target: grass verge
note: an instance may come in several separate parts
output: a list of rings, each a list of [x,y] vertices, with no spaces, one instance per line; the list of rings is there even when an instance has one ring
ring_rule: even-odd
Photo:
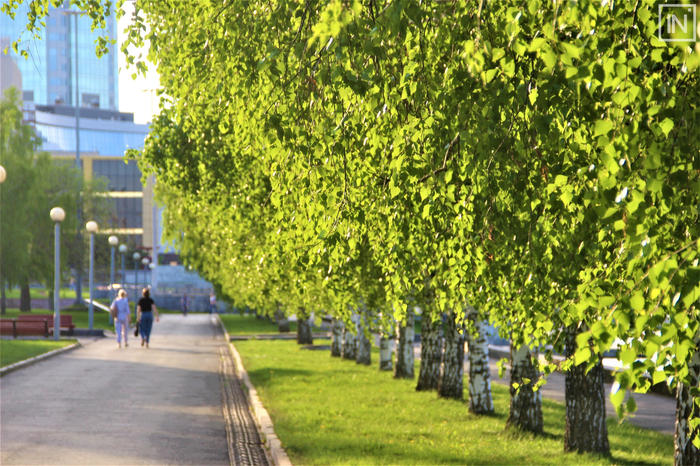
[[[49,298],[49,290],[42,288],[30,287],[30,297],[33,299],[44,299]],[[75,298],[76,294],[74,288],[61,288],[59,292],[60,298]],[[6,297],[9,299],[20,299],[20,288],[10,288],[6,290]],[[82,295],[85,299],[89,298],[89,290],[85,286],[82,291]]]
[[[74,344],[77,340],[62,340],[58,341],[48,340],[12,340],[0,339],[0,367],[4,367],[26,359],[34,357],[47,352]]]
[[[245,335],[268,334],[277,334],[279,333],[277,324],[265,318],[258,318],[254,315],[250,314],[220,314],[221,319],[226,329],[230,335]],[[290,324],[290,333],[296,333],[297,329],[297,323],[293,321]],[[318,327],[314,325],[313,331],[319,331]]]
[[[504,431],[510,397],[506,386],[492,385],[495,408],[494,416],[476,416],[468,413],[468,405],[462,401],[440,399],[432,392],[415,392],[415,381],[393,379],[390,373],[378,372],[376,365],[368,367],[331,357],[328,350],[317,351],[303,350],[295,342],[250,340],[235,343],[251,379],[273,420],[276,432],[294,464],[544,464],[673,464],[672,437],[626,424],[620,425],[613,419],[607,420],[612,458],[563,453],[565,408],[562,404],[548,400],[542,401],[546,435],[538,437]],[[315,344],[329,344],[326,340]]]
[[[77,328],[89,328],[89,318],[87,309],[61,309],[61,315],[71,315],[73,323]],[[98,329],[113,329],[114,326],[107,312],[95,309],[93,311],[93,328]],[[8,308],[6,314],[1,316],[3,318],[16,318],[21,312],[15,308]],[[47,309],[34,308],[31,312],[25,314],[52,314],[53,312]]]

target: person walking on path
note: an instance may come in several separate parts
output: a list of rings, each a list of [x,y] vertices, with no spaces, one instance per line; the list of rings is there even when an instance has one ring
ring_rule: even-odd
[[[150,336],[155,315],[156,322],[159,321],[159,318],[156,306],[154,302],[150,297],[150,291],[148,288],[144,288],[142,292],[142,298],[138,301],[137,308],[137,325],[139,325],[140,333],[142,338],[141,341],[141,346],[149,347]]]
[[[131,318],[128,301],[127,293],[124,289],[120,289],[117,297],[113,302],[111,306],[115,311],[114,322],[117,341],[119,348],[121,348],[122,331],[124,338],[124,344],[126,348],[128,345],[128,335]]]
[[[188,310],[188,297],[187,293],[184,293],[182,299],[182,304],[183,316],[187,316]]]
[[[214,293],[212,292],[209,297],[209,313],[212,314],[216,309],[216,298]]]

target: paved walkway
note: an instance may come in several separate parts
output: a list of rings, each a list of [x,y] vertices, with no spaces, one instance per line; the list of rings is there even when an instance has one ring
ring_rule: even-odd
[[[6,375],[0,379],[0,429],[1,443],[0,464],[112,464],[266,464],[265,454],[236,377],[232,374],[230,356],[219,328],[210,315],[193,314],[186,317],[166,314],[154,326],[149,350],[140,346],[140,338],[130,338],[129,348],[118,349],[114,338],[82,340],[83,347]]]

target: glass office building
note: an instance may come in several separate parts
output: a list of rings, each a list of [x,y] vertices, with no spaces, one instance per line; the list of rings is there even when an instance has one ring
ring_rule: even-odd
[[[21,47],[29,53],[28,59],[15,55],[10,46],[10,52],[20,69],[23,79],[23,97],[25,101],[32,101],[40,105],[64,105],[75,106],[77,100],[75,96],[75,77],[78,77],[80,98],[78,103],[82,107],[87,107],[116,110],[118,106],[118,56],[114,45],[110,45],[109,53],[99,59],[95,53],[95,39],[98,34],[117,39],[117,23],[114,13],[106,20],[106,29],[91,31],[91,21],[89,17],[64,13],[68,9],[51,7],[41,39],[35,39],[24,30],[28,11],[28,1],[17,7],[15,20],[0,13],[0,46],[5,47],[18,38],[22,38]],[[76,16],[77,16],[77,61],[76,56]]]
[[[152,207],[152,180],[144,186],[136,162],[126,162],[123,158],[127,149],[142,149],[149,126],[135,124],[132,114],[118,112],[118,59],[116,45],[111,45],[108,53],[100,58],[96,57],[95,40],[101,35],[117,39],[117,22],[114,14],[107,19],[105,29],[92,31],[90,17],[67,13],[70,2],[64,1],[64,8],[51,7],[40,39],[35,39],[24,30],[27,23],[28,2],[19,5],[14,19],[0,12],[0,48],[9,47],[12,41],[21,38],[20,48],[26,50],[29,55],[26,59],[10,50],[9,58],[15,62],[20,72],[25,121],[34,126],[42,142],[41,149],[49,153],[57,160],[76,163],[76,102],[79,106],[79,159],[85,178],[101,177],[106,178],[115,213],[109,225],[100,225],[100,233],[116,234],[136,247],[151,248],[155,242]],[[80,97],[76,100],[76,83]]]
[[[142,175],[135,161],[126,161],[123,157],[127,149],[142,149],[144,141],[149,129],[148,125],[134,124],[132,114],[114,111],[85,108],[81,110],[80,125],[80,160],[85,178],[104,178],[107,184],[108,194],[114,205],[114,214],[108,225],[100,225],[100,232],[106,234],[118,234],[134,246],[141,246],[148,249],[153,248],[153,224],[152,181],[142,186]],[[30,120],[42,142],[41,149],[50,153],[56,159],[75,164],[76,137],[74,108],[54,105],[33,105],[29,112],[25,102],[25,115],[30,115]]]

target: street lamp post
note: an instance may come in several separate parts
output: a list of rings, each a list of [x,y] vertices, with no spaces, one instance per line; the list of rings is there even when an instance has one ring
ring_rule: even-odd
[[[138,276],[139,260],[141,256],[138,252],[134,252],[132,256],[134,261],[135,273],[135,281],[134,279],[135,287],[134,310],[134,322],[137,318],[137,307],[136,303],[138,298]]]
[[[94,315],[93,301],[94,297],[94,235],[98,229],[98,224],[94,221],[88,221],[86,224],[86,229],[90,235],[89,267],[89,292],[88,315],[89,330],[93,331]]]
[[[134,252],[132,256],[132,257],[134,261],[134,269],[135,273],[134,282],[136,289],[138,289],[138,279],[139,261],[141,257],[140,253],[136,252]]]
[[[115,271],[115,248],[118,244],[118,238],[112,234],[108,239],[111,251],[110,258],[110,276],[109,295],[110,303],[114,298],[114,293]]]
[[[0,290],[1,297],[0,299],[2,308],[0,311],[4,315],[6,311],[5,306],[5,290],[4,277],[2,273],[2,235],[1,228],[2,220],[1,222],[2,202],[2,190],[0,185]],[[6,178],[6,171],[4,167],[0,164],[0,184],[1,186]]]
[[[149,257],[144,257],[141,262],[144,266],[144,287],[147,287],[148,285],[148,281],[146,271],[147,273],[147,269],[150,270],[148,267],[149,267],[149,262],[151,261],[147,258]]]
[[[55,222],[54,233],[54,308],[54,340],[60,340],[60,302],[59,298],[60,284],[60,224],[65,218],[65,211],[59,207],[54,207],[50,212],[51,219]]]
[[[121,288],[125,288],[126,286],[125,271],[125,254],[127,250],[127,246],[125,244],[121,244],[118,249],[121,255]]]

